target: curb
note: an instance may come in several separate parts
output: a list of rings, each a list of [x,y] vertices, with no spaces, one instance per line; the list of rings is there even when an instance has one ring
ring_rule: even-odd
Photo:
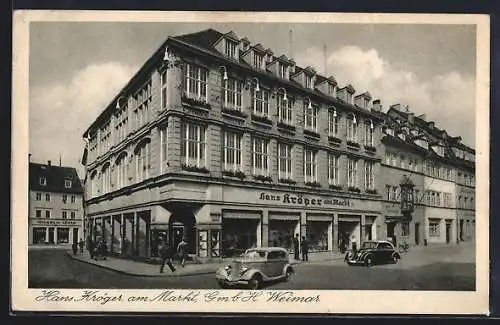
[[[216,271],[200,271],[192,273],[184,274],[173,273],[143,274],[134,273],[113,268],[103,265],[90,262],[73,256],[70,252],[66,251],[65,254],[70,258],[75,261],[91,265],[98,267],[121,274],[130,276],[141,277],[152,277],[150,278],[159,277],[179,277],[199,275],[203,275],[212,274]]]

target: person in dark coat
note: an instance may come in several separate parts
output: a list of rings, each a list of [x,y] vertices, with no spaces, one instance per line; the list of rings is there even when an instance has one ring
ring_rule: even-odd
[[[93,259],[94,259],[95,255],[95,244],[91,237],[89,236],[87,239],[87,248],[89,252],[90,258]]]
[[[176,270],[172,263],[172,258],[174,254],[173,250],[170,246],[166,241],[164,241],[160,248],[160,255],[162,260],[160,269],[160,273],[163,273],[164,268],[165,264],[167,264],[172,272],[175,272]]]
[[[83,239],[80,239],[79,243],[80,253],[83,253],[84,247],[84,243]]]
[[[300,250],[299,236],[300,235],[296,234],[293,240],[294,254],[294,258],[295,260],[299,260],[300,259],[300,255],[299,248]]]
[[[308,241],[307,241],[305,236],[302,236],[301,246],[302,256],[302,261],[308,261]]]

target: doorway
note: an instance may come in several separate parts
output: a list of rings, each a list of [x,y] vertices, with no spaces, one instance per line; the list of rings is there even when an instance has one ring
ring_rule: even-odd
[[[50,244],[54,244],[54,228],[52,227],[50,227],[48,231],[48,243]]]
[[[171,224],[170,230],[171,248],[176,249],[178,245],[182,240],[184,236],[184,227],[183,223],[175,222]]]
[[[415,234],[414,232],[415,238],[415,245],[419,245],[420,243],[419,239],[420,237],[420,223],[415,223]]]
[[[386,226],[387,228],[387,240],[391,241],[395,246],[396,244],[396,232],[395,230],[397,222],[388,222]]]
[[[450,223],[446,223],[446,243],[449,244],[451,240],[451,225]]]
[[[459,237],[460,241],[463,241],[464,225],[464,220],[460,220],[459,229]]]
[[[173,213],[170,217],[169,222],[169,242],[172,248],[176,249],[178,244],[183,240],[187,242],[187,252],[190,254],[196,254],[197,252],[196,220],[194,215],[192,211],[189,207],[179,206],[172,209]]]

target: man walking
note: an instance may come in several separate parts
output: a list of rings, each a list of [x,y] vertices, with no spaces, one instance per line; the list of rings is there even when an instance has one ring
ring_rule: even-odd
[[[305,236],[302,236],[301,246],[302,256],[302,261],[308,261],[308,243]]]
[[[164,273],[164,268],[165,264],[167,264],[172,272],[175,272],[176,270],[172,263],[172,257],[173,253],[171,248],[169,244],[165,240],[160,248],[160,255],[162,260],[160,269],[160,273]]]
[[[177,248],[177,252],[181,260],[181,263],[182,267],[185,267],[185,263],[187,258],[187,246],[188,246],[187,242],[183,239],[182,240],[178,245]]]
[[[300,254],[299,250],[300,246],[299,239],[299,234],[296,234],[293,240],[294,252],[294,258],[295,260],[299,260],[300,258]]]

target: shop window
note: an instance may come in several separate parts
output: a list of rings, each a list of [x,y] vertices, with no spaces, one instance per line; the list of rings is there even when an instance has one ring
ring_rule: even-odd
[[[210,243],[211,253],[211,257],[220,257],[220,244],[221,232],[218,230],[211,230],[210,235]]]
[[[200,230],[199,233],[199,241],[198,239],[199,247],[199,256],[203,258],[208,256],[208,231],[206,230]]]
[[[64,244],[69,243],[69,228],[57,228],[57,243],[60,244]]]
[[[307,224],[307,231],[306,231],[309,243],[309,251],[328,251],[328,233],[329,227],[331,222],[325,221],[308,221]]]
[[[33,244],[41,244],[46,242],[46,228],[42,227],[35,227],[32,229],[33,233]]]
[[[293,252],[293,239],[295,231],[299,222],[298,220],[269,220],[269,239],[268,246],[273,247],[281,247]]]
[[[432,237],[440,237],[440,225],[439,221],[429,221],[429,236]]]
[[[256,219],[223,219],[223,223],[222,228],[224,229],[222,241],[222,253],[223,257],[230,257],[237,256],[245,252],[246,249],[258,246],[257,245],[257,228],[260,222]]]

